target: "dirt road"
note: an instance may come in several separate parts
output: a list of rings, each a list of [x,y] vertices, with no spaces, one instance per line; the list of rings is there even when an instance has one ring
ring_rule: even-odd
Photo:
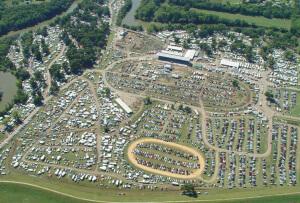
[[[129,145],[127,153],[128,153],[128,158],[131,163],[138,168],[147,171],[151,173],[157,174],[165,176],[172,177],[180,179],[196,179],[203,173],[205,166],[205,162],[203,156],[196,150],[192,148],[186,146],[171,142],[167,142],[162,140],[151,138],[143,138],[136,140]],[[176,174],[169,172],[155,169],[138,164],[135,154],[133,152],[139,143],[154,143],[167,146],[173,148],[177,149],[181,151],[186,152],[198,157],[199,158],[198,163],[200,164],[200,168],[195,170],[189,175],[184,175]]]

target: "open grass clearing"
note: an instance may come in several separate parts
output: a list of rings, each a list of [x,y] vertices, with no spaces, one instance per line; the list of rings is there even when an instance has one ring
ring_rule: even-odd
[[[269,191],[268,194],[262,195],[261,190],[248,189],[236,189],[230,190],[231,193],[216,189],[216,190],[212,195],[210,191],[208,195],[199,195],[198,198],[190,198],[182,195],[177,191],[172,191],[164,192],[158,191],[154,192],[146,191],[130,191],[130,195],[127,191],[117,191],[109,189],[92,189],[89,191],[78,185],[73,186],[70,188],[61,188],[64,184],[55,188],[55,184],[47,188],[55,190],[53,191],[47,191],[44,189],[23,184],[7,183],[2,182],[0,185],[0,194],[1,196],[0,201],[3,202],[39,203],[37,202],[50,203],[54,202],[57,203],[73,202],[71,203],[108,202],[112,201],[116,202],[141,202],[145,201],[149,202],[150,198],[152,202],[216,202],[225,203],[229,202],[234,203],[265,203],[272,202],[279,203],[283,202],[288,203],[295,203],[300,202],[299,188],[296,187],[289,191],[287,187],[279,188],[267,188],[262,190],[264,192]],[[56,194],[53,192],[55,191],[59,191],[64,194],[66,190],[70,190],[77,188],[78,189],[71,193],[67,192],[65,197],[63,194]],[[121,197],[116,193],[125,192],[125,195]],[[38,179],[34,185],[40,186],[40,182]],[[74,194],[74,198],[69,196]],[[89,199],[92,201],[84,200],[84,199]],[[80,188],[84,190],[77,190]]]
[[[216,15],[220,17],[220,18],[224,18],[230,20],[243,20],[250,24],[254,24],[258,26],[267,27],[272,27],[279,28],[290,29],[291,25],[291,20],[285,19],[275,19],[277,18],[269,19],[264,17],[256,16],[249,16],[238,14],[234,14],[223,12],[213,11],[202,9],[192,9],[199,12],[200,13]]]

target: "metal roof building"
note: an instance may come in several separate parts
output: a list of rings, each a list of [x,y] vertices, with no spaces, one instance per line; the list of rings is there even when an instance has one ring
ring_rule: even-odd
[[[160,52],[160,53],[157,54],[159,60],[160,60],[176,63],[190,66],[192,65],[189,58],[180,56],[173,55]]]
[[[189,51],[188,49],[185,55],[185,57],[191,59],[189,60],[193,60],[196,54],[196,50],[189,49]]]
[[[181,47],[169,45],[167,48],[169,50],[181,52],[183,51],[183,48]]]
[[[123,108],[127,114],[129,114],[133,113],[133,112],[129,106],[120,99],[122,98],[118,98],[115,100],[121,107],[122,108]]]
[[[228,59],[222,59],[220,63],[220,65],[227,66],[227,67],[231,67],[238,68],[240,64],[239,63],[239,62],[232,61]]]

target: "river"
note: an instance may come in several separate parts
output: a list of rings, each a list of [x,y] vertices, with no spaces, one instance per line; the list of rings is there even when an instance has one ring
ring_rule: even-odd
[[[135,13],[138,8],[140,5],[142,0],[132,0],[132,7],[131,9],[126,15],[122,22],[122,24],[126,24],[130,26],[135,26],[139,25],[139,23],[135,18]]]
[[[0,92],[3,92],[2,100],[0,102],[0,111],[4,110],[7,104],[11,103],[13,100],[13,99],[17,92],[16,79],[11,73],[7,72],[0,72]]]

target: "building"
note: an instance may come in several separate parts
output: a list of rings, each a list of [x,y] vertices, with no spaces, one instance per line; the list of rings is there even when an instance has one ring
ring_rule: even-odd
[[[228,67],[239,68],[240,65],[239,62],[232,61],[228,59],[222,59],[220,63],[220,65]]]
[[[159,60],[166,61],[168,62],[175,63],[183,65],[192,66],[192,65],[189,58],[184,57],[180,56],[173,55],[160,52],[160,53],[157,54]]]
[[[181,52],[183,51],[183,48],[181,47],[169,45],[167,48],[167,50]]]
[[[189,58],[187,59],[193,60],[196,55],[197,51],[196,53],[196,50],[191,49],[187,50],[187,51],[184,57]]]
[[[115,101],[120,105],[123,110],[126,110],[124,111],[128,114],[132,114],[133,112],[129,106],[120,99],[122,98],[117,98]]]

